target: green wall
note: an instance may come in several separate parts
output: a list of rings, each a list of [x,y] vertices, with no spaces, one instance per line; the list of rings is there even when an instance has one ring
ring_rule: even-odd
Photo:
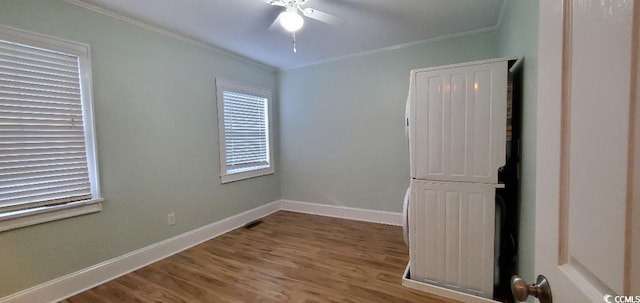
[[[0,233],[0,298],[15,292],[56,278],[208,224],[280,198],[279,175],[273,175],[221,185],[219,175],[218,135],[214,78],[220,77],[270,89],[277,95],[276,75],[274,71],[211,49],[184,42],[57,0],[1,0],[0,5],[0,24],[16,27],[91,45],[94,103],[101,185],[104,199],[103,212]],[[175,211],[177,225],[167,226],[167,215]],[[274,110],[277,131],[277,101]]]
[[[537,80],[538,0],[508,0],[503,22],[498,30],[499,48],[499,56],[510,57],[523,57],[522,81],[523,123],[521,148],[522,154],[521,177],[520,223],[519,244],[519,259],[518,263],[520,276],[527,281],[535,281],[535,274],[533,269],[534,263],[534,241],[536,184],[535,180],[536,174],[536,128],[537,106]]]
[[[412,69],[498,57],[497,38],[495,31],[443,40],[434,41],[404,48],[379,52],[281,72],[279,82],[280,91],[281,189],[283,199],[303,201],[368,209],[401,212],[404,194],[409,184],[409,158],[404,126],[404,115],[409,83],[409,73]]]

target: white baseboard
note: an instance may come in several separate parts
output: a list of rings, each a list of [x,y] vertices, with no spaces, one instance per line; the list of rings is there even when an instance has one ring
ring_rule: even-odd
[[[27,289],[0,299],[0,303],[24,303],[47,302],[57,302],[150,264],[242,226],[249,222],[263,217],[280,210],[281,201],[275,201],[270,203],[247,211],[191,231],[182,234],[101,263],[64,276]]]
[[[288,200],[281,200],[281,210],[333,217],[353,220],[370,222],[398,226],[402,226],[402,213],[354,208],[342,206],[312,203]]]
[[[126,274],[218,236],[242,226],[247,223],[281,210],[348,219],[393,225],[402,225],[402,217],[400,213],[371,210],[287,200],[278,200],[188,232],[176,236],[112,259],[10,295],[0,299],[0,303],[18,303],[57,302]]]

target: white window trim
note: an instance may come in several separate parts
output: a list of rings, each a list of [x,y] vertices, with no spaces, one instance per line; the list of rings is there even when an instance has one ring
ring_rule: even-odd
[[[217,103],[218,119],[219,141],[220,169],[221,184],[257,177],[275,173],[274,164],[273,130],[272,107],[273,102],[271,90],[247,85],[220,78],[216,78],[216,87]],[[223,91],[230,90],[235,92],[244,93],[251,95],[264,97],[268,99],[267,104],[268,133],[269,155],[269,166],[259,168],[247,171],[232,173],[227,173],[226,168],[226,159],[224,117]]]
[[[92,81],[91,54],[89,45],[57,38],[0,24],[0,39],[6,40],[78,56],[80,67],[81,92],[87,161],[92,199],[65,204],[4,213],[0,215],[0,232],[13,229],[58,220],[101,211],[103,199],[100,192],[99,181],[99,174],[97,162],[93,106],[92,101]]]

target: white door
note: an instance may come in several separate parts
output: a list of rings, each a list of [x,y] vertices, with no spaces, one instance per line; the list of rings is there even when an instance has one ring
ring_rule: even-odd
[[[632,220],[640,206],[638,195],[638,168],[640,144],[638,126],[640,120],[637,101],[638,73],[638,19],[635,24],[632,19],[640,17],[639,1],[627,0],[540,0],[537,148],[535,271],[549,278],[554,302],[640,302],[614,298],[619,295],[640,295],[638,276],[638,231],[638,220]]]
[[[506,117],[507,99],[508,59],[493,59],[482,61],[414,70],[411,72],[410,113],[410,133],[411,177],[418,179],[467,182],[498,183],[498,169],[505,165]]]
[[[482,297],[491,299],[493,294],[494,248],[495,185],[489,184],[453,182],[437,182],[411,179],[411,195],[409,227],[410,257],[411,279]]]

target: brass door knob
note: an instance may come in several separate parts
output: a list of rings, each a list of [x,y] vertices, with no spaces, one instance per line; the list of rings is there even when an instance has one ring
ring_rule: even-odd
[[[526,301],[528,296],[533,296],[537,298],[541,303],[552,303],[552,295],[550,286],[548,280],[543,275],[539,275],[535,284],[529,285],[521,278],[518,276],[513,276],[511,280],[511,290],[513,295],[516,300],[521,302]]]

